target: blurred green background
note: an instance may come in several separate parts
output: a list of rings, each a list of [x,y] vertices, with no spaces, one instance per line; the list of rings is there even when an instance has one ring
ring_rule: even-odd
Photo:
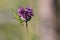
[[[33,8],[33,12],[34,10],[33,14],[34,13],[33,19],[32,17],[31,21],[28,22],[28,27],[29,25],[28,31],[29,29],[28,34],[28,40],[38,40],[37,33],[36,32],[40,23],[39,14],[38,15],[37,4],[37,0],[0,0],[0,40],[26,40],[26,30],[25,25],[20,24],[15,18],[14,19],[13,13],[11,9],[12,8],[15,10],[17,10],[19,6],[20,6],[26,7],[28,5]],[[60,0],[58,2],[59,5],[60,5]],[[59,7],[59,11],[60,10],[60,6],[57,6]],[[60,11],[58,12],[60,13]]]
[[[20,24],[14,17],[12,13],[13,13],[11,9],[12,8],[15,10],[17,10],[19,6],[27,7],[26,6],[28,5],[32,7],[34,12],[34,16],[31,21],[28,22],[28,27],[29,25],[28,31],[29,29],[28,34],[28,40],[37,40],[36,29],[36,27],[39,23],[39,17],[37,13],[39,12],[37,12],[37,8],[36,3],[37,5],[36,0],[0,0],[0,40],[26,40],[26,30],[25,25]]]

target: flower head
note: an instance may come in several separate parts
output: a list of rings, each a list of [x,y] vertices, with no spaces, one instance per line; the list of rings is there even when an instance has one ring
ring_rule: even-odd
[[[26,11],[28,14],[28,16],[33,16],[33,12],[32,8],[28,7],[27,6]]]
[[[17,11],[20,18],[24,13],[25,11],[23,7],[20,7]]]
[[[24,9],[23,7],[20,7],[17,12],[18,12],[18,16],[24,21],[28,21],[32,18],[33,14],[33,12],[32,8],[28,7]]]

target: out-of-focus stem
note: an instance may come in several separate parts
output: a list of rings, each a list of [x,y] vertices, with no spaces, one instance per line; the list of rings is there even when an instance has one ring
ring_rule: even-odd
[[[26,20],[26,40],[28,40],[28,25]]]

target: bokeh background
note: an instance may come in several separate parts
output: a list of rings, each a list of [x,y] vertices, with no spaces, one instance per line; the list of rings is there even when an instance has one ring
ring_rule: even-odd
[[[28,40],[38,40],[38,37],[37,37],[39,33],[37,33],[38,31],[37,30],[40,23],[39,15],[37,7],[37,0],[0,0],[0,40],[26,40],[26,34],[27,36],[26,31],[25,25],[24,25],[20,23],[14,18],[13,13],[11,9],[12,8],[15,10],[17,10],[19,6],[27,7],[26,6],[28,5],[33,8],[33,11],[34,15],[32,19],[30,19],[32,20],[28,22],[28,27],[29,25],[28,31],[29,29],[28,34]],[[58,8],[60,14],[60,0],[58,0]],[[39,5],[39,4],[38,3],[38,5]],[[60,17],[60,16],[59,15],[59,17]],[[59,18],[59,20],[60,20],[60,19]],[[59,21],[59,23],[60,23],[60,22]]]
[[[37,39],[36,30],[36,25],[37,27],[39,23],[39,19],[37,10],[37,6],[35,5],[37,5],[36,1],[38,0],[0,0],[0,40],[26,40],[26,34],[27,36],[26,31],[25,25],[20,24],[18,21],[18,20],[15,19],[13,15],[13,13],[11,9],[12,8],[15,10],[17,10],[19,6],[27,7],[26,6],[28,5],[33,8],[33,12],[34,10],[33,14],[34,13],[33,19],[32,17],[31,21],[28,22],[28,27],[29,25],[28,31],[29,29],[28,34],[28,40],[36,40]]]

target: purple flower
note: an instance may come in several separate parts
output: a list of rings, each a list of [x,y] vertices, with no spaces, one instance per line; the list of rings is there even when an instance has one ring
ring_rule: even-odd
[[[33,16],[33,12],[32,8],[28,7],[26,9],[26,14],[27,12],[28,16]]]
[[[24,21],[28,21],[32,18],[33,14],[33,12],[32,8],[28,7],[25,9],[22,7],[21,7],[16,11],[18,12],[18,16]]]
[[[23,15],[25,11],[23,7],[21,7],[17,10],[19,17],[23,16]]]
[[[25,8],[21,7],[18,9],[18,13],[22,13],[20,12],[24,11],[24,9]]]

